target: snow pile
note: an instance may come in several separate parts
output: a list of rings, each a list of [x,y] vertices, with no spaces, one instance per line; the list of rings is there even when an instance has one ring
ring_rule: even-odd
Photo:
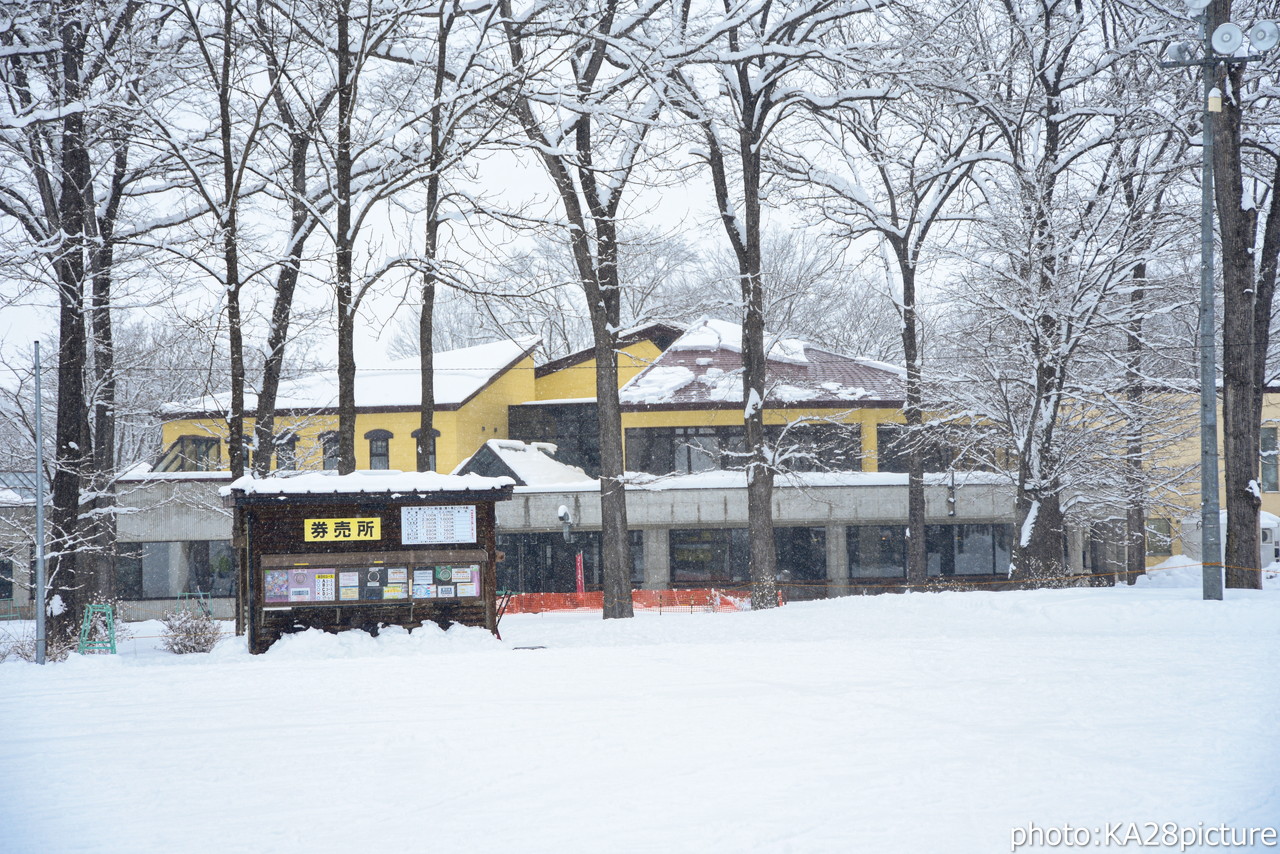
[[[1018,592],[920,593],[798,603],[767,612],[643,615],[624,621],[577,614],[514,615],[502,620],[502,642],[474,629],[293,634],[263,656],[248,656],[241,639],[224,640],[210,655],[169,656],[140,630],[119,656],[76,656],[66,665],[0,664],[0,778],[10,783],[0,803],[3,850],[209,854],[386,851],[423,838],[433,851],[565,852],[606,844],[623,852],[838,852],[974,854],[1009,851],[1013,828],[1173,822],[1183,826],[1274,827],[1280,819],[1280,750],[1275,713],[1280,701],[1280,591],[1228,591],[1224,602],[1201,602],[1198,590],[1119,587]]]
[[[621,403],[657,403],[671,400],[675,393],[694,381],[694,373],[685,366],[671,366],[655,365],[646,369],[620,390],[619,396]],[[739,397],[741,386],[739,382]]]
[[[526,486],[542,487],[565,484],[596,484],[596,480],[579,467],[566,464],[554,458],[558,446],[551,443],[535,442],[528,443],[517,440],[494,440],[486,442],[488,449],[500,458]],[[461,462],[455,471],[460,471],[470,463],[470,458]]]
[[[742,329],[740,325],[711,318],[703,318],[688,329],[683,335],[670,345],[669,350],[697,350],[714,351],[723,349],[735,352],[742,352]],[[768,353],[768,359],[796,364],[809,364],[805,352],[810,343],[801,339],[789,338],[779,338],[774,341]]]

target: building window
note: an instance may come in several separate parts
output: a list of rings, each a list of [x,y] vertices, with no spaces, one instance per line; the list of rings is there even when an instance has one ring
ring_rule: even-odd
[[[842,471],[862,471],[862,461],[860,426],[826,422],[795,422],[785,425],[765,425],[766,439],[774,448],[781,467],[785,470],[796,472]]]
[[[322,448],[323,463],[322,464],[324,470],[337,470],[339,467],[339,438],[337,432],[328,432],[320,434],[319,438]]]
[[[436,446],[437,440],[440,435],[440,431],[433,428],[431,437],[427,441],[428,466],[426,471],[436,471],[437,467],[437,457]],[[411,434],[415,441],[415,463],[416,461],[416,446],[420,441],[421,429],[415,429]]]
[[[742,427],[676,427],[672,428],[631,428],[626,431],[627,466],[630,470],[658,474],[680,473],[685,474],[711,470],[733,468],[742,466],[745,447]]]
[[[276,470],[297,470],[297,435],[290,432],[279,435],[275,440]]]
[[[1010,564],[1013,533],[1013,526],[995,524],[926,525],[926,554],[928,574],[932,576],[1006,574]]]
[[[1263,491],[1272,492],[1280,491],[1280,471],[1277,464],[1277,426],[1263,426],[1261,430],[1261,487]]]
[[[389,441],[394,435],[388,431],[379,429],[367,432],[364,437],[369,441],[369,468],[375,470],[386,470],[390,468],[389,461]]]
[[[744,582],[749,581],[747,528],[719,528],[715,529],[672,529],[669,533],[669,546],[672,584],[698,584]]]
[[[0,600],[12,600],[14,591],[13,578],[13,563],[10,559],[4,558],[0,558]]]
[[[774,531],[778,575],[780,581],[804,584],[825,582],[827,574],[826,547],[826,529],[822,527],[777,527]],[[825,592],[825,584],[820,588]],[[787,594],[793,595],[794,591]]]
[[[221,442],[217,437],[194,435],[185,435],[179,437],[162,456],[155,468],[156,472],[194,472],[217,471],[222,469]]]
[[[1149,517],[1146,521],[1146,538],[1147,554],[1153,556],[1170,556],[1172,552],[1172,523],[1170,519]]]
[[[120,599],[172,599],[183,593],[203,593],[216,597],[235,596],[236,578],[234,553],[228,541],[172,541],[165,542],[123,543],[119,545],[115,562],[116,594]]]
[[[905,425],[897,424],[879,424],[877,428],[877,472],[907,473],[909,462],[908,454],[909,446]],[[944,472],[953,468],[956,461],[954,453],[948,448],[940,444],[924,439],[921,446],[924,470],[928,472]]]
[[[905,527],[898,525],[860,525],[847,527],[847,549],[850,578],[905,577]]]

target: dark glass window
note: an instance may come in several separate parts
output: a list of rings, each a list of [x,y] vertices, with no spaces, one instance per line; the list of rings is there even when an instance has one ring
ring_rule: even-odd
[[[437,438],[441,435],[439,431],[433,429],[431,437],[427,438],[428,471],[435,471],[437,466],[436,449]],[[415,462],[416,460],[416,445],[421,443],[421,429],[416,429],[411,434],[415,441]]]
[[[821,422],[800,422],[787,425],[765,425],[766,438],[774,446],[783,469],[796,472],[839,471],[862,471],[862,461],[860,426]]]
[[[0,558],[0,600],[12,600],[14,588],[13,581],[13,563],[10,559],[4,558]]]
[[[779,527],[774,530],[778,572],[780,580],[796,582],[825,582],[827,574],[826,555],[826,530],[822,527]]]
[[[182,593],[203,593],[219,597],[235,596],[236,589],[236,573],[234,551],[228,541],[179,541],[173,542],[122,543],[118,546],[115,564],[117,595],[123,599],[160,599],[175,598]]]
[[[879,424],[877,428],[877,470],[881,472],[904,473],[908,471],[908,453],[909,447],[905,425],[895,424]],[[944,472],[952,468],[955,461],[955,454],[949,449],[935,442],[920,440],[925,472]]]
[[[982,524],[948,524],[926,526],[926,549],[928,574],[933,576],[999,574],[1007,573],[1011,554],[1013,526]]]
[[[275,441],[276,470],[297,470],[297,454],[296,450],[297,438],[295,434],[289,433],[277,437]]]
[[[583,554],[584,586],[587,591],[600,590],[603,582],[599,531],[575,531],[573,542],[565,542],[562,533],[498,534],[498,550],[504,554],[497,566],[498,590],[516,592],[576,592],[576,558],[579,551]],[[643,580],[643,551],[642,532],[633,529],[630,533],[632,561],[631,579],[634,584]]]
[[[854,578],[905,577],[905,527],[898,525],[859,525],[847,527],[847,550],[850,576]]]
[[[365,437],[369,442],[369,468],[375,470],[389,470],[389,442],[393,434],[385,430],[373,430],[366,433]]]
[[[1172,525],[1171,520],[1164,518],[1146,518],[1146,536],[1147,554],[1155,556],[1168,556],[1172,554]]]
[[[122,599],[143,599],[142,568],[142,543],[119,543],[115,563],[116,578],[115,583],[116,595]]]
[[[525,404],[508,407],[508,433],[510,438],[528,442],[547,442],[557,445],[556,459],[566,464],[580,467],[594,478],[599,475],[600,463],[598,415],[597,404],[591,403]]]
[[[699,584],[745,582],[749,581],[747,529],[733,528],[713,529],[672,529],[669,534],[671,581],[677,584]]]
[[[742,465],[745,446],[742,427],[676,427],[672,428],[633,428],[626,430],[627,466],[629,470],[654,474],[689,473],[738,467]]]
[[[328,432],[320,435],[319,439],[322,446],[323,462],[323,468],[326,470],[337,470],[339,467],[339,440],[337,432]]]
[[[1277,426],[1263,426],[1261,430],[1261,487],[1263,491],[1273,492],[1280,491],[1280,471],[1277,464]]]
[[[154,469],[159,472],[192,472],[217,471],[221,469],[221,442],[217,437],[186,435],[178,438],[162,456]]]

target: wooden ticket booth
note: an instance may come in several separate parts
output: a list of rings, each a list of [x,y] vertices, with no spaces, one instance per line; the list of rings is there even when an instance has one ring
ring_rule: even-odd
[[[332,632],[355,628],[376,633],[380,626],[397,625],[412,629],[427,622],[481,626],[497,632],[495,502],[511,498],[513,484],[509,478],[390,472],[359,472],[347,475],[313,471],[298,475],[238,479],[223,490],[224,500],[235,512],[235,545],[239,559],[237,633],[247,633],[250,653],[260,654],[284,634],[311,628]]]

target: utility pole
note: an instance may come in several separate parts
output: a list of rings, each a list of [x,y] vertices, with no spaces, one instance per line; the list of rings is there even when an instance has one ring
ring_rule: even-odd
[[[35,508],[36,518],[36,581],[35,586],[36,664],[45,665],[47,645],[46,621],[45,534],[44,505],[42,403],[40,345],[36,340],[35,345],[34,376],[35,398],[35,470],[36,492]]]

